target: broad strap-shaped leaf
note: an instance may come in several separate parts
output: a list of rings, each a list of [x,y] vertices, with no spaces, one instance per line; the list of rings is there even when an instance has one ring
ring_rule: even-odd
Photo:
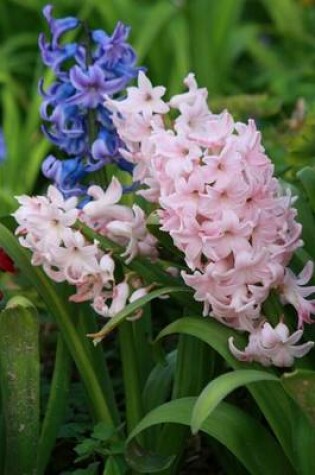
[[[197,400],[193,411],[191,423],[192,432],[195,434],[201,427],[203,423],[211,414],[220,402],[232,391],[244,385],[259,381],[264,381],[268,380],[275,381],[280,381],[277,377],[268,372],[255,370],[247,370],[237,370],[221,375],[210,382],[204,389]]]
[[[309,167],[305,167],[297,173],[297,175],[302,184],[307,195],[309,200],[309,202],[314,212],[315,212],[315,172],[314,168]]]
[[[295,467],[298,474],[305,475],[313,475],[315,472],[315,459],[314,455],[315,439],[315,431],[314,427],[304,412],[300,411],[297,405],[295,414],[294,429],[292,432],[292,439],[296,454],[295,459]]]
[[[45,409],[45,414],[41,429],[37,458],[37,475],[43,475],[49,461],[51,453],[55,444],[60,427],[64,419],[66,407],[67,407],[70,384],[72,364],[72,359],[60,332],[57,341],[56,355],[55,360],[53,376],[51,381],[49,397],[47,405]]]
[[[138,34],[135,40],[135,49],[137,52],[139,65],[150,49],[151,45],[158,39],[165,26],[177,12],[176,11],[176,6],[168,2],[156,2],[150,6],[152,7],[147,11],[142,27],[138,29]]]
[[[291,432],[294,426],[295,408],[293,403],[280,385],[276,385],[272,382],[266,381],[248,388],[270,425],[291,462],[294,464],[294,448],[292,443]],[[228,349],[228,338],[233,335],[237,342],[242,342],[245,346],[245,338],[232,329],[225,327],[211,318],[194,318],[186,317],[172,323],[162,330],[156,339],[159,340],[168,335],[176,333],[192,335],[208,344],[224,358],[228,365],[235,369],[258,369],[262,368],[257,364],[242,363],[235,359]],[[270,370],[271,374],[274,372]]]
[[[273,475],[294,474],[293,470],[276,441],[264,427],[253,418],[241,410],[229,404],[221,402],[212,413],[204,422],[201,429],[207,434],[216,439],[235,455],[252,475]],[[188,397],[175,400],[158,407],[145,416],[128,438],[127,447],[133,439],[143,431],[157,424],[169,423],[190,425],[191,417],[196,398]],[[146,473],[141,466],[141,459],[145,463],[146,456],[139,451],[136,463],[133,459],[133,466],[137,466],[137,470],[141,473]]]
[[[170,468],[172,464],[175,459],[175,456],[161,455],[156,453],[149,450],[144,449],[140,444],[135,441],[132,441],[126,445],[125,458],[129,466],[133,469],[134,473],[161,473]],[[138,425],[135,430],[139,427]]]
[[[127,467],[125,462],[121,457],[109,456],[106,460],[105,467],[103,473],[103,475],[125,475]]]
[[[23,297],[15,297],[8,302],[5,309],[0,313],[0,378],[2,407],[5,419],[5,443],[6,447],[4,475],[34,475],[36,468],[36,458],[39,434],[39,413],[40,399],[39,395],[40,375],[39,346],[39,323],[37,311],[33,304]]]
[[[292,192],[293,196],[297,197],[297,199],[294,203],[294,207],[297,211],[297,219],[302,225],[301,237],[304,243],[303,251],[305,250],[315,258],[314,244],[315,222],[315,217],[309,201],[306,196],[304,191],[299,187],[287,182],[281,180],[282,187],[286,189],[289,188]]]
[[[281,380],[284,388],[297,403],[305,414],[308,417],[315,429],[315,371],[306,370],[302,369],[298,369],[297,371],[291,373],[287,373],[282,376]]]
[[[157,406],[165,402],[170,392],[171,387],[171,383],[174,377],[175,368],[176,360],[176,351],[173,351],[166,356],[165,363],[158,363],[152,370],[147,380],[144,388],[143,395],[144,407],[147,412],[153,409]]]

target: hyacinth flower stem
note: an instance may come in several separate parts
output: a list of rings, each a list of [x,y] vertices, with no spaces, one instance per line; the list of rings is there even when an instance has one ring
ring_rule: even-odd
[[[119,337],[120,349],[123,371],[123,379],[126,398],[126,412],[127,430],[129,434],[141,419],[143,416],[143,411],[140,385],[140,381],[137,361],[135,344],[132,325],[130,322],[124,322],[119,327]]]
[[[93,363],[97,376],[102,387],[104,396],[106,395],[106,398],[115,426],[120,425],[120,417],[116,402],[113,388],[108,369],[105,356],[101,344],[94,347],[91,344],[90,340],[87,339],[86,335],[97,330],[97,324],[94,315],[91,315],[91,310],[87,304],[81,304],[81,307],[78,319],[78,324],[77,329],[87,350],[90,354],[90,357]]]

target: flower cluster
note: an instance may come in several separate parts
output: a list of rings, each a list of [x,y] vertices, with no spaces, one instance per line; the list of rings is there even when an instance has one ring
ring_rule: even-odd
[[[126,248],[124,256],[128,262],[138,254],[156,257],[155,238],[146,232],[144,214],[136,205],[131,209],[118,203],[122,195],[122,188],[117,179],[113,178],[111,183],[105,193],[99,186],[92,186],[86,191],[93,199],[80,210],[77,206],[79,201],[76,197],[64,198],[57,188],[51,185],[46,196],[38,196],[34,197],[22,196],[17,198],[20,205],[14,216],[19,225],[16,232],[19,236],[20,244],[32,251],[32,265],[41,265],[48,276],[56,282],[66,281],[75,286],[76,291],[69,299],[75,302],[90,301],[96,312],[105,317],[111,317],[125,306],[128,300],[132,301],[142,295],[145,289],[138,289],[136,284],[125,281],[116,284],[114,275],[115,263],[110,253],[103,252],[97,242],[90,243],[80,231],[75,229],[74,225],[78,219],[89,224],[92,228],[105,235]]]
[[[303,244],[300,238],[301,226],[296,220],[296,211],[292,206],[294,200],[288,191],[283,191],[278,181],[273,175],[273,166],[262,147],[260,134],[252,120],[246,124],[234,121],[232,116],[226,111],[220,114],[212,114],[207,105],[207,90],[198,88],[193,74],[189,74],[184,82],[189,91],[174,97],[167,104],[162,98],[165,92],[163,87],[153,87],[144,73],[139,72],[138,87],[127,88],[127,98],[119,101],[107,98],[105,105],[113,111],[113,121],[126,147],[121,153],[134,165],[133,179],[144,185],[140,193],[149,201],[158,203],[161,228],[170,234],[175,244],[184,254],[189,271],[182,274],[185,282],[195,290],[195,299],[204,304],[204,315],[211,315],[224,324],[250,333],[249,349],[245,352],[253,360],[262,361],[266,346],[260,338],[263,326],[262,305],[272,289],[276,289],[283,302],[292,304],[298,312],[298,327],[311,322],[310,314],[315,312],[315,301],[309,301],[304,298],[314,292],[315,287],[303,287],[310,279],[313,271],[309,263],[298,279],[287,267],[293,252]],[[272,345],[272,354],[266,349],[268,361],[279,365],[291,362],[289,355],[302,356],[303,351],[291,351],[291,345],[297,341],[297,333],[281,340],[283,327],[276,327],[275,334],[281,333],[279,344]],[[177,118],[172,122],[164,116],[171,109],[177,110]],[[280,356],[280,348],[287,347],[287,357]],[[241,354],[234,350],[237,357]]]
[[[234,356],[240,360],[249,362],[253,361],[257,361],[266,366],[272,365],[281,367],[292,366],[296,357],[303,357],[314,346],[313,342],[309,342],[296,346],[294,345],[302,338],[303,330],[298,330],[290,336],[288,327],[282,322],[278,323],[274,329],[269,323],[264,322],[255,329],[249,336],[249,341],[244,351],[241,351],[234,346],[233,337],[229,337],[229,344],[230,350]]]
[[[111,96],[123,91],[130,80],[137,76],[139,69],[135,66],[136,56],[134,50],[127,42],[129,28],[119,22],[111,36],[100,30],[89,31],[74,16],[56,20],[52,16],[52,5],[47,5],[43,11],[51,32],[51,40],[47,42],[43,33],[39,36],[39,44],[43,61],[55,74],[55,81],[45,90],[41,79],[39,87],[43,100],[40,111],[45,124],[43,130],[46,136],[64,153],[69,157],[61,160],[50,154],[42,165],[43,175],[52,180],[65,197],[85,195],[88,186],[81,182],[91,173],[102,168],[107,164],[114,162],[127,171],[131,170],[130,164],[125,161],[118,152],[121,142],[111,120],[109,111],[103,106],[103,94]],[[80,26],[85,36],[84,42],[61,43],[64,34]]]

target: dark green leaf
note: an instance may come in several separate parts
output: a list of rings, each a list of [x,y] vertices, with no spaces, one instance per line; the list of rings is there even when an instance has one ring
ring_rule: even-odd
[[[94,428],[92,435],[93,438],[103,441],[107,441],[111,439],[111,438],[115,432],[115,429],[111,426],[103,422],[99,422]]]
[[[271,474],[275,475],[292,474],[294,473],[283,453],[277,443],[265,428],[261,424],[241,410],[229,404],[221,402],[213,412],[211,417],[207,418],[202,427],[203,431],[216,439],[230,450],[244,465],[251,474],[256,475],[262,475]],[[140,432],[157,424],[170,423],[190,425],[192,411],[196,402],[196,398],[182,398],[170,402],[158,407],[146,415],[129,437],[127,443],[130,443]],[[145,473],[145,470],[141,471],[138,466],[139,473]]]
[[[164,364],[159,363],[154,367],[149,376],[146,383],[143,393],[144,407],[146,412],[148,412],[157,406],[165,402],[171,390],[171,383],[174,376],[175,365],[176,361],[176,351],[175,351],[167,355],[166,359]]]
[[[309,418],[315,428],[315,371],[305,370],[300,369],[294,372],[284,374],[281,380],[284,388],[294,399],[304,412]]]
[[[105,467],[103,474],[104,475],[123,475],[126,473],[126,469],[127,469],[126,465],[122,459],[117,457],[109,456],[106,462]]]

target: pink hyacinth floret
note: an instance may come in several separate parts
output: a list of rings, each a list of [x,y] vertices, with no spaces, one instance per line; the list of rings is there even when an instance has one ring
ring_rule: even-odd
[[[229,337],[229,348],[234,356],[241,361],[246,361],[250,362],[255,361],[260,363],[265,366],[274,365],[280,367],[285,367],[292,366],[295,358],[300,358],[307,354],[314,345],[314,342],[309,342],[299,345],[295,345],[302,337],[302,330],[298,330],[291,335],[287,326],[282,322],[278,323],[274,329],[269,323],[265,322],[257,328],[250,334],[248,344],[243,351],[236,348],[234,344],[233,337]]]
[[[297,211],[292,207],[295,200],[288,190],[283,190],[278,180],[273,176],[274,168],[261,143],[261,136],[252,119],[246,124],[235,121],[227,110],[217,115],[210,111],[207,102],[207,90],[198,87],[193,74],[189,74],[184,81],[188,91],[173,97],[168,103],[162,100],[164,90],[160,87],[153,87],[144,74],[140,73],[137,88],[130,89],[125,100],[106,99],[105,105],[112,111],[112,117],[119,134],[126,146],[121,152],[125,159],[134,164],[134,180],[142,185],[138,193],[149,201],[158,205],[161,228],[170,234],[176,247],[183,252],[189,270],[181,273],[185,282],[195,290],[195,299],[204,304],[204,315],[210,315],[226,325],[255,335],[264,320],[262,316],[262,305],[272,289],[277,289],[284,303],[289,303],[295,307],[298,313],[298,327],[311,322],[310,314],[315,310],[314,301],[304,298],[314,293],[315,287],[304,287],[311,278],[310,263],[297,279],[287,267],[294,251],[302,246],[301,226],[296,220]],[[175,120],[165,119],[169,109],[178,111]],[[278,363],[275,353],[272,358],[273,365]]]

